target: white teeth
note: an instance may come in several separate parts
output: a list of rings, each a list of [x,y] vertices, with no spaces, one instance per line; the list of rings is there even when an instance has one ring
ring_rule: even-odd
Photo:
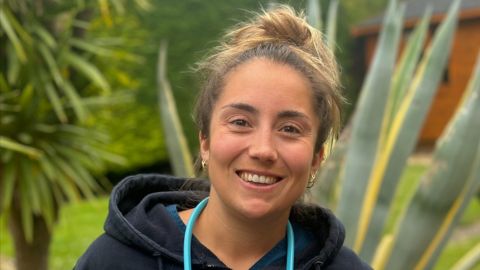
[[[274,177],[262,175],[252,174],[249,173],[243,172],[240,175],[240,177],[244,180],[248,182],[258,183],[265,184],[272,184],[276,182],[278,180]]]
[[[259,182],[262,183],[268,183],[266,181],[266,177],[264,176],[260,176],[259,178]]]

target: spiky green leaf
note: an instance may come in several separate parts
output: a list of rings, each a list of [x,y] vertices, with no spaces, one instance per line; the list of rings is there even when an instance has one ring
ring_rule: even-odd
[[[83,74],[102,90],[106,92],[106,93],[110,93],[110,86],[109,84],[97,67],[92,64],[81,57],[72,52],[66,52],[63,56],[65,61],[71,65],[76,69]]]
[[[333,54],[335,51],[336,43],[337,19],[338,7],[339,5],[338,0],[332,0],[330,3],[328,13],[326,28],[326,37],[328,46],[332,52]]]
[[[375,168],[370,178],[366,197],[376,205],[364,206],[362,214],[362,223],[367,230],[364,235],[366,241],[365,246],[360,255],[368,260],[372,258],[377,244],[380,240],[393,196],[407,160],[414,148],[419,134],[441,80],[442,75],[447,63],[448,57],[453,41],[453,37],[457,23],[456,17],[459,7],[454,5],[438,30],[432,42],[418,68],[415,77],[408,90],[393,121],[390,132],[385,134],[386,140],[384,145],[379,150],[375,164]],[[409,80],[408,76],[405,80]]]
[[[424,48],[425,39],[427,34],[431,13],[431,9],[429,6],[423,15],[422,19],[409,38],[407,44],[397,65],[392,80],[392,85],[386,111],[386,129],[381,133],[388,134],[399,107],[404,98],[405,95],[411,82],[416,68],[417,68],[420,57]],[[385,143],[382,140],[382,145]]]
[[[14,163],[10,162],[5,164],[1,166],[2,174],[0,180],[0,199],[1,197],[0,204],[0,212],[4,212],[2,211],[10,208],[12,201],[14,190],[15,183],[16,179],[16,169]]]
[[[306,11],[307,13],[307,19],[308,23],[317,29],[321,31],[323,29],[322,28],[321,7],[319,3],[319,0],[308,0],[307,5]]]
[[[435,150],[433,164],[422,180],[420,185],[396,230],[396,240],[393,249],[394,254],[390,259],[387,269],[401,269],[417,267],[423,268],[430,263],[436,252],[444,242],[444,240],[459,214],[463,204],[468,196],[469,183],[474,175],[478,175],[478,168],[480,145],[480,106],[480,85],[477,82],[475,91],[468,91],[469,97],[464,99],[466,103],[457,112],[439,141]],[[409,234],[413,229],[418,233]],[[402,249],[402,253],[394,252]],[[415,245],[410,244],[415,241]]]
[[[352,137],[348,151],[346,155],[346,162],[344,168],[340,200],[338,205],[337,212],[340,218],[344,223],[349,234],[346,240],[347,245],[352,246],[356,238],[359,218],[359,211],[351,211],[352,205],[362,205],[369,178],[376,156],[378,141],[380,134],[383,116],[388,95],[387,91],[390,87],[390,79],[392,75],[397,52],[398,42],[401,31],[404,6],[398,7],[395,0],[390,1],[378,47],[375,54],[372,65],[368,72],[367,77],[361,91],[361,93],[354,116],[354,120],[352,128]]]
[[[452,214],[453,215],[449,223],[445,223],[446,228],[443,237],[435,247],[427,263],[428,267],[433,267],[439,256],[443,248],[446,244],[451,235],[455,225],[459,221],[472,198],[477,194],[480,189],[480,141],[479,144],[476,155],[475,161],[472,166],[468,169],[469,173],[468,179],[460,196],[456,200],[458,207]],[[477,98],[480,93],[480,53],[477,59],[476,66],[463,96],[462,101],[456,115],[464,113],[463,108],[468,108],[468,100],[471,98]],[[456,120],[453,120],[451,123],[452,126]]]
[[[167,51],[166,42],[162,42],[159,52],[158,71],[158,94],[161,120],[163,124],[169,156],[173,170],[176,175],[191,177],[194,176],[194,172],[192,158],[182,129],[177,110],[170,85],[166,75],[166,63]]]
[[[12,26],[12,17],[14,21],[16,19],[12,16],[9,16],[8,9],[2,7],[0,10],[0,25],[3,29],[9,38],[9,39],[13,46],[18,57],[22,62],[26,62],[27,58],[25,50],[17,35]]]
[[[42,153],[42,151],[33,147],[28,146],[13,140],[7,137],[1,136],[0,137],[0,148],[2,148],[25,154],[32,158],[37,158],[41,157]]]

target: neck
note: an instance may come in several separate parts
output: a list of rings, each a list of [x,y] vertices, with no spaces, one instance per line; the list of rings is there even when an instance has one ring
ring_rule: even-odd
[[[196,222],[193,232],[197,239],[210,250],[223,262],[229,267],[233,269],[248,269],[276,245],[280,241],[286,236],[286,226],[289,216],[277,218],[266,218],[255,220],[236,215],[225,210],[218,202],[215,197],[211,198],[204,210]],[[192,211],[186,211],[179,214],[185,223]]]

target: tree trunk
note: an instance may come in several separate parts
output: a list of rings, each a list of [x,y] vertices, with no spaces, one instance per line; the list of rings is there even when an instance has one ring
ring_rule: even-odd
[[[42,217],[36,216],[33,219],[34,222],[33,227],[33,240],[30,244],[25,238],[22,225],[21,214],[19,204],[11,208],[11,213],[9,219],[9,229],[14,242],[15,254],[15,262],[17,270],[30,270],[34,269],[39,270],[48,270],[48,260],[49,248],[52,234],[49,230],[45,221]]]

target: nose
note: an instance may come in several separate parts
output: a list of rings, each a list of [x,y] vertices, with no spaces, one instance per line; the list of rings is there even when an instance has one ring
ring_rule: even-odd
[[[264,162],[274,162],[278,158],[278,154],[273,138],[273,133],[269,130],[257,130],[255,135],[252,139],[248,152],[250,157],[257,160]]]

